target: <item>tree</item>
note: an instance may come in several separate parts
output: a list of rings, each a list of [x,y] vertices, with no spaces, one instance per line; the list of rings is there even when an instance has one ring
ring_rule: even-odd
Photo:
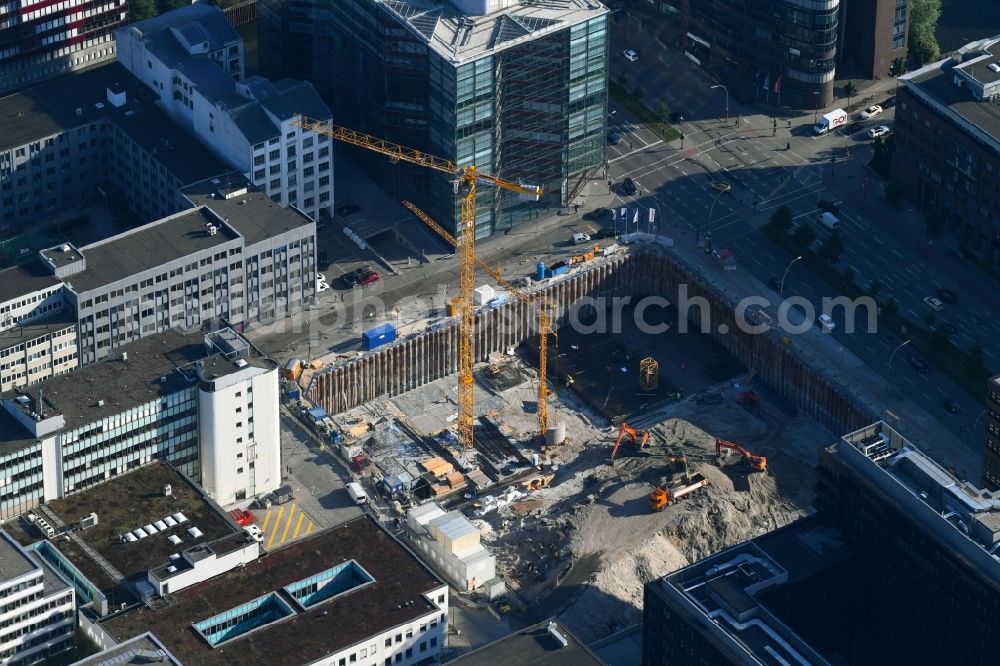
[[[644,94],[644,90],[638,84],[633,87],[631,94],[633,98],[637,101],[641,100]]]
[[[131,0],[128,5],[128,18],[130,22],[138,22],[154,16],[158,13],[153,0]]]
[[[811,226],[803,224],[798,227],[792,234],[791,239],[796,246],[803,249],[807,248],[815,239],[816,233]]]
[[[854,272],[852,268],[848,266],[843,271],[842,275],[844,280],[847,285],[854,285]]]
[[[935,60],[940,56],[940,49],[935,36],[936,27],[941,11],[941,0],[910,0],[909,55],[919,66]]]
[[[898,304],[894,298],[888,297],[881,307],[881,315],[887,319],[894,319],[898,314]]]
[[[770,223],[773,224],[774,228],[783,232],[787,231],[791,228],[793,219],[793,214],[790,208],[786,205],[782,205],[777,208],[770,218]]]
[[[625,72],[620,72],[617,78],[617,82],[623,89],[627,86],[628,78]]]
[[[902,195],[898,187],[893,183],[889,183],[885,186],[884,190],[886,201],[895,208],[899,208],[902,200]]]
[[[906,73],[906,63],[903,57],[897,57],[892,62],[890,67],[889,74],[892,77],[897,77]]]
[[[935,316],[934,312],[929,311],[924,314],[923,320],[928,327],[929,327],[933,324],[935,320]]]
[[[856,84],[852,81],[848,81],[844,87],[844,94],[848,99],[848,106],[850,106],[851,100],[853,96],[857,95],[858,90]]]
[[[668,104],[662,101],[658,105],[658,113],[662,121],[666,122],[670,113],[670,108]]]
[[[822,258],[831,263],[835,262],[843,252],[844,244],[842,237],[839,233],[832,233],[823,242],[819,249],[819,254]]]

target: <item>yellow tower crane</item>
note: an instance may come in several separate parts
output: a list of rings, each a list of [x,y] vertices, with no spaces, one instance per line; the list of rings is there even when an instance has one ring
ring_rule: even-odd
[[[538,399],[539,435],[543,442],[547,432],[547,355],[548,335],[552,333],[550,312],[555,311],[552,303],[539,294],[523,292],[502,277],[499,267],[492,267],[481,260],[478,256],[474,256],[474,261],[499,284],[506,288],[519,299],[534,306],[538,312],[539,320],[539,378]],[[411,202],[403,200],[402,204],[451,244],[458,247],[458,240]]]
[[[461,195],[461,219],[456,247],[460,264],[459,289],[460,307],[457,436],[460,447],[471,448],[474,444],[474,426],[475,412],[473,367],[474,363],[474,315],[473,296],[475,284],[474,242],[475,236],[476,187],[479,182],[525,195],[531,195],[537,200],[543,191],[540,187],[523,185],[482,173],[473,165],[460,166],[452,161],[399,145],[389,141],[301,115],[293,124],[333,139],[385,155],[395,162],[403,161],[452,175],[455,179],[456,190]]]

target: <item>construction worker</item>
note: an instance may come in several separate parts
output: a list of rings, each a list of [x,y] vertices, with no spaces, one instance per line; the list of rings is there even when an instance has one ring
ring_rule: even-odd
[[[786,151],[789,151],[790,149],[790,142],[786,142]]]

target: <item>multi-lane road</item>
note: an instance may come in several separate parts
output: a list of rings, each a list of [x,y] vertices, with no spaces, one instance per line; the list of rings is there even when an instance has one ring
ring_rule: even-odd
[[[609,124],[621,132],[623,141],[609,148],[609,175],[616,183],[629,176],[640,190],[632,197],[619,193],[614,206],[656,207],[660,233],[674,237],[678,251],[700,252],[695,243],[711,232],[713,247],[733,250],[741,271],[747,271],[766,285],[772,277],[781,276],[794,258],[758,231],[778,206],[791,208],[795,224],[811,224],[821,242],[826,232],[814,222],[820,199],[837,202],[845,247],[837,265],[851,268],[859,286],[879,280],[881,297],[892,296],[905,316],[922,325],[927,309],[922,299],[945,287],[958,295],[960,301],[935,314],[935,326],[947,321],[955,330],[952,341],[964,350],[980,344],[986,367],[1000,368],[1000,324],[987,315],[996,297],[989,279],[938,245],[928,243],[921,218],[913,210],[897,210],[886,204],[878,177],[865,166],[873,154],[866,128],[877,125],[892,126],[892,109],[866,122],[863,128],[850,134],[838,132],[816,137],[810,130],[815,113],[775,117],[729,102],[730,120],[724,119],[726,97],[701,70],[677,54],[667,54],[633,63],[612,55],[612,77],[624,71],[631,81],[641,81],[645,103],[655,109],[662,100],[686,118],[677,126],[685,135],[684,143],[665,144],[653,133],[630,120],[626,111],[612,103]],[[853,334],[844,333],[843,313],[834,311],[836,341],[882,375],[892,390],[903,392],[974,448],[981,447],[983,406],[936,369],[921,375],[908,362],[914,350],[903,348],[888,366],[893,351],[903,340],[887,331],[858,326]],[[782,296],[802,296],[819,308],[821,298],[837,294],[802,264],[791,266]],[[948,413],[942,405],[947,397],[959,404],[959,414]],[[732,188],[722,194],[711,186],[722,180]],[[778,294],[763,286],[763,295],[777,301]],[[889,96],[883,92],[874,101],[879,102]]]

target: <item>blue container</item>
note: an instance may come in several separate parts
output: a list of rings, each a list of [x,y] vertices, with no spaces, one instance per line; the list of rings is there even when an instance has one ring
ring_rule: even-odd
[[[538,280],[543,280],[547,277],[545,264],[542,262],[538,262],[536,265],[536,275]]]
[[[549,276],[552,277],[568,273],[569,269],[569,265],[565,261],[561,261],[552,265],[548,270]]]
[[[371,350],[383,345],[390,343],[396,339],[396,332],[394,328],[391,324],[386,323],[378,327],[362,333],[362,342],[364,349]]]

